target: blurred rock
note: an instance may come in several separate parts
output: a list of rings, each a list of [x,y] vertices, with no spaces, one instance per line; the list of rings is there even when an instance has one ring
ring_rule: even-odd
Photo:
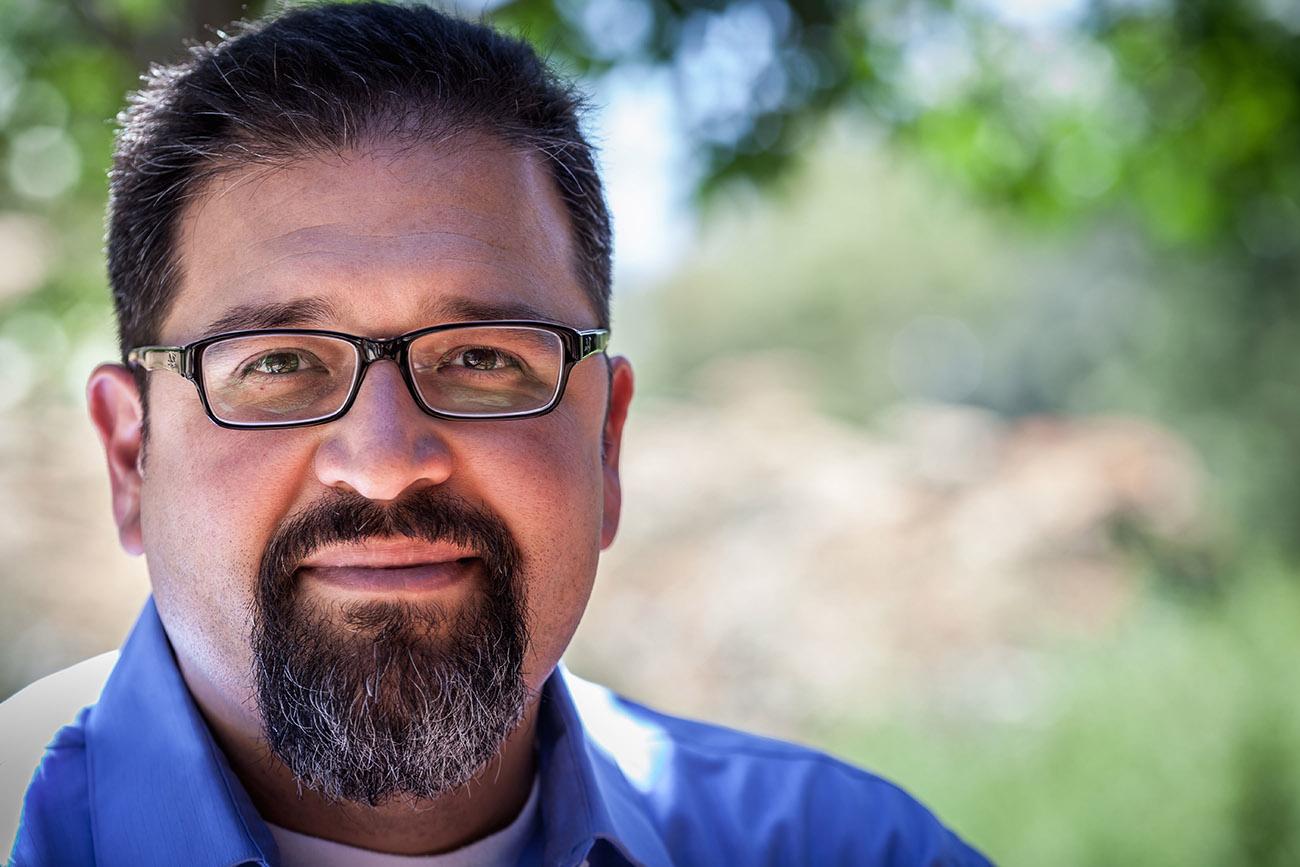
[[[658,706],[789,737],[807,730],[810,719],[879,717],[913,708],[998,719],[1024,719],[1045,687],[1037,658],[1055,642],[1094,636],[1122,616],[1137,590],[1128,557],[1111,537],[1115,520],[1135,521],[1148,532],[1194,543],[1201,532],[1198,462],[1178,437],[1138,418],[1030,419],[1010,424],[972,407],[908,405],[885,413],[874,433],[817,415],[799,393],[799,371],[788,355],[731,360],[701,376],[701,402],[642,406],[626,432],[624,520],[618,539],[604,558],[591,605],[568,658],[573,667]]]

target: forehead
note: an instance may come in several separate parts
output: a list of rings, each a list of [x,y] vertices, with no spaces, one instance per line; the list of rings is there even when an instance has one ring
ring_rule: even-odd
[[[192,341],[233,310],[273,306],[307,312],[302,323],[385,337],[447,319],[475,318],[473,310],[518,311],[582,327],[596,325],[593,309],[574,274],[571,226],[554,184],[538,158],[483,136],[472,136],[444,145],[381,146],[339,154],[313,155],[281,167],[250,166],[228,170],[209,183],[184,210],[178,229],[179,288],[160,331],[165,342]]]

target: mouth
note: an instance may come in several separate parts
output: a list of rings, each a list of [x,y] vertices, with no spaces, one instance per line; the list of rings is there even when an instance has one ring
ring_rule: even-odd
[[[473,553],[457,546],[442,544],[435,545],[411,540],[374,540],[361,545],[337,546],[321,550],[300,564],[297,575],[302,579],[341,590],[364,593],[427,592],[445,589],[468,579],[477,573],[481,559]]]

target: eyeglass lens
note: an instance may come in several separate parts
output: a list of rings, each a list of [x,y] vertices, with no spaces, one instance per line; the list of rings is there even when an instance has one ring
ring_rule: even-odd
[[[359,348],[343,339],[321,335],[269,333],[225,339],[206,346],[201,359],[203,385],[212,411],[220,420],[237,424],[282,424],[322,419],[337,413],[348,401],[360,363]],[[410,372],[421,402],[435,411],[466,417],[520,414],[540,409],[551,403],[558,390],[565,360],[564,345],[559,335],[544,329],[515,326],[482,326],[432,332],[415,339],[409,347]]]

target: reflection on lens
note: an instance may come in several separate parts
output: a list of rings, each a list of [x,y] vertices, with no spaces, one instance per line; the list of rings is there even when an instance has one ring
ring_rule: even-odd
[[[530,412],[545,407],[557,393],[564,360],[564,345],[558,334],[542,329],[518,326],[492,326],[459,328],[428,334],[415,341],[410,348],[411,370],[422,400],[433,410],[458,415],[489,415]]]
[[[270,333],[224,340],[206,347],[201,359],[203,383],[213,413],[224,421],[243,424],[281,424],[322,418],[338,411],[346,401],[358,362],[356,349],[347,341],[319,335],[283,334]]]

